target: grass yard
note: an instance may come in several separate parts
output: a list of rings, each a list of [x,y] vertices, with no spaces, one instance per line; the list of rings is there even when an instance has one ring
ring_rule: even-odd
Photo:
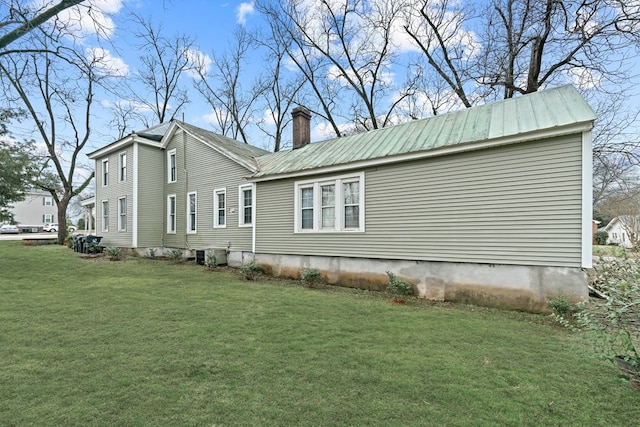
[[[197,426],[368,426],[527,426],[637,426],[640,419],[640,394],[622,381],[614,364],[595,359],[582,341],[550,323],[545,316],[410,300],[406,306],[391,305],[389,295],[338,288],[308,289],[294,282],[270,280],[247,282],[232,273],[207,271],[205,267],[134,258],[119,262],[85,260],[63,246],[21,246],[19,242],[0,242],[0,425],[23,426]]]

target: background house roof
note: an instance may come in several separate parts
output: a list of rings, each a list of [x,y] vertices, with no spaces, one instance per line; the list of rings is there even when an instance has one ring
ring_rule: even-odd
[[[573,86],[567,85],[514,98],[394,126],[312,144],[296,150],[275,153],[258,158],[259,169],[254,178],[282,175],[349,164],[378,159],[393,161],[393,157],[416,153],[428,153],[447,148],[472,149],[470,145],[504,139],[504,143],[520,142],[540,138],[543,132],[546,137],[562,134],[562,130],[582,123],[589,129],[597,116]]]

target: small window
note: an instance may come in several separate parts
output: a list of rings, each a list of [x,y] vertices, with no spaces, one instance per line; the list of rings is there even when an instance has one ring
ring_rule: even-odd
[[[49,223],[53,223],[54,221],[53,214],[44,214],[43,217],[43,221],[41,221],[45,224]]]
[[[124,197],[118,199],[118,230],[121,231],[126,231],[127,216],[126,213],[126,198]]]
[[[239,187],[239,226],[252,226],[254,218],[254,194],[254,184],[249,184],[247,185],[243,185]]]
[[[167,199],[167,233],[172,234],[176,233],[176,195],[169,195]]]
[[[188,198],[187,211],[187,233],[197,233],[197,193],[192,192],[188,193],[187,200]]]
[[[43,199],[43,205],[46,206],[53,206],[53,197],[49,196],[44,196]]]
[[[306,180],[295,183],[295,232],[364,232],[364,173],[353,174],[319,180]]]
[[[109,163],[108,159],[102,161],[102,186],[108,186],[109,170]]]
[[[226,189],[215,189],[214,192],[214,204],[213,208],[214,216],[214,221],[213,228],[222,228],[226,227]]]
[[[127,154],[128,153],[124,152],[119,154],[119,181],[126,181],[127,171]]]
[[[109,204],[107,200],[103,201],[102,202],[102,231],[104,232],[108,232],[109,216]]]
[[[167,152],[167,165],[168,183],[177,182],[177,173],[176,154],[176,150],[172,149]]]

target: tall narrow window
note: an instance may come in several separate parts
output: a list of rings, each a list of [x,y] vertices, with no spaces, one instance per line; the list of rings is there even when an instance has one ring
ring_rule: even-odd
[[[176,233],[176,195],[169,195],[167,199],[167,233],[172,234]]]
[[[197,209],[197,194],[194,192],[191,193],[188,193],[188,197],[187,216],[188,220],[187,227],[187,233],[197,233],[197,215],[196,217]]]
[[[127,156],[126,152],[124,152],[119,154],[119,181],[126,181],[127,167]]]
[[[335,184],[329,184],[327,185],[321,185],[321,190],[322,192],[321,199],[322,219],[321,228],[326,229],[335,229]]]
[[[214,228],[222,228],[226,226],[226,189],[215,189],[214,192],[214,225],[213,223]]]
[[[253,210],[254,202],[254,197],[253,184],[243,185],[239,187],[239,226],[252,226],[253,224],[254,214]]]
[[[103,201],[102,202],[102,231],[106,232],[108,231],[109,217],[109,204],[107,200]]]
[[[314,224],[313,215],[314,198],[313,191],[313,187],[309,187],[307,188],[301,188],[301,195],[300,195],[302,204],[301,207],[302,216],[301,217],[301,229],[313,229],[313,222]]]
[[[360,224],[359,215],[359,205],[360,201],[359,192],[359,181],[349,182],[343,184],[344,212],[344,228],[359,228]]]
[[[177,177],[176,154],[176,150],[172,149],[167,152],[167,165],[168,183],[177,182]]]
[[[126,231],[127,216],[126,213],[126,199],[127,198],[123,197],[118,199],[118,230],[121,231]]]
[[[108,159],[102,161],[102,186],[106,186],[108,185],[109,171],[109,163]]]

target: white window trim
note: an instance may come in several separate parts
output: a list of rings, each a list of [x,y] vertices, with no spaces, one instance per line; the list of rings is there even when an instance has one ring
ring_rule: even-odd
[[[364,172],[354,173],[317,179],[304,180],[295,182],[294,187],[294,233],[361,233],[365,231],[365,179]],[[359,181],[359,227],[355,228],[344,228],[344,204],[342,183]],[[335,227],[330,229],[322,227],[321,202],[321,186],[335,183],[335,195],[336,199],[335,212],[336,218],[335,223]],[[314,192],[313,219],[313,228],[309,229],[302,229],[301,200],[301,189],[313,186]]]
[[[126,150],[123,152],[119,153],[118,158],[118,178],[119,182],[126,182],[127,180],[127,170],[126,166],[127,158],[126,160],[127,154]],[[124,177],[123,174],[123,166],[124,168]],[[124,155],[124,162],[122,162],[123,158]]]
[[[108,186],[109,176],[109,159],[103,159],[102,162],[101,175],[101,179],[102,187],[106,187]],[[106,181],[105,178],[105,169],[106,171]]]
[[[52,223],[54,222],[54,218],[53,214],[43,214],[43,223],[47,224],[48,223]]]
[[[228,220],[227,205],[226,188],[213,189],[213,228],[226,228]],[[223,193],[224,197],[224,204],[225,202],[224,211],[225,215],[224,216],[225,220],[225,224],[219,224],[218,220],[219,218],[218,212],[219,210],[218,195]]]
[[[109,230],[109,201],[108,199],[106,200],[102,200],[101,203],[101,214],[100,219],[102,227],[101,228],[103,232],[108,232]],[[107,206],[106,213],[106,222],[105,219],[105,202]]]
[[[118,212],[118,231],[122,232],[127,230],[127,204],[126,197],[119,197],[118,200],[117,208]],[[124,201],[124,220],[123,222],[123,217],[121,209],[122,205],[122,201]]]
[[[43,206],[53,206],[53,197],[51,196],[43,196]]]
[[[177,182],[177,174],[178,176],[177,167],[177,163],[176,148],[167,151],[167,181],[168,183],[172,183]],[[175,160],[175,176],[173,181],[171,178],[171,157],[174,156]]]
[[[238,197],[238,227],[252,227],[255,221],[256,205],[256,193],[255,184],[244,184],[239,186]],[[244,202],[244,191],[250,189],[252,192],[252,223],[244,223],[244,211],[245,207]]]
[[[186,234],[197,234],[197,225],[198,213],[197,215],[198,207],[197,209],[198,204],[197,191],[187,192],[186,211],[187,216],[186,227]],[[193,230],[191,230],[191,222],[190,201],[191,195],[195,195],[195,200],[194,225]]]
[[[167,228],[166,230],[167,234],[176,234],[177,230],[177,199],[176,194],[171,194],[167,196]],[[171,217],[171,201],[172,197],[174,200],[174,207],[173,226],[173,230],[171,230],[171,224],[172,226]]]

